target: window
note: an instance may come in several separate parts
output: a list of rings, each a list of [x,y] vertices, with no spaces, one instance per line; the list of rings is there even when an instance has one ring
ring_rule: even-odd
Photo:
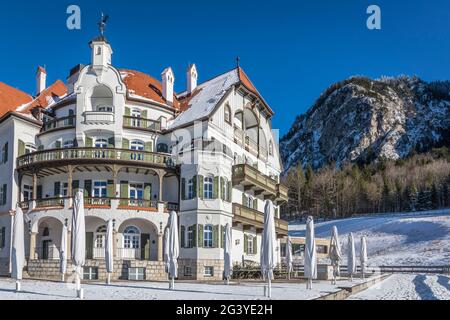
[[[113,112],[113,108],[110,106],[100,105],[102,106],[98,106],[97,109],[97,111],[102,112]]]
[[[72,140],[66,140],[65,142],[64,140],[63,148],[67,149],[69,148],[73,148],[74,146],[74,141]]]
[[[133,150],[140,151],[144,151],[144,142],[139,140],[133,140],[130,145],[130,149]],[[131,156],[132,160],[143,160],[143,154],[138,154],[132,153]]]
[[[24,201],[29,201],[33,200],[33,187],[29,185],[24,185],[23,188],[23,197]]]
[[[0,248],[5,248],[6,244],[6,227],[1,227],[0,230]]]
[[[0,184],[0,205],[6,205],[7,199],[7,186],[8,185],[4,184],[1,186]]]
[[[133,226],[128,226],[124,231],[124,248],[129,249],[139,249],[140,247],[140,232],[137,228]]]
[[[84,267],[83,270],[83,279],[86,280],[98,280],[98,267]]]
[[[108,146],[108,140],[103,138],[99,138],[95,140],[95,148],[107,148]]]
[[[209,225],[206,225],[204,229],[204,248],[212,248],[213,246],[213,226]]]
[[[188,227],[188,248],[193,248],[194,246],[194,231],[193,226],[189,226],[191,227]]]
[[[214,267],[210,266],[205,266],[204,269],[204,276],[207,277],[213,277],[214,275]]]
[[[251,255],[254,254],[254,242],[253,237],[249,236],[248,238],[247,245],[247,253]]]
[[[136,268],[129,268],[128,271],[128,280],[135,281],[140,281],[145,280],[145,274],[146,268],[140,267]]]
[[[247,207],[253,209],[254,209],[254,198],[251,196],[250,195],[247,199]]]
[[[139,202],[143,202],[138,200],[143,200],[144,196],[144,188],[143,184],[133,183],[131,183],[130,186],[129,191],[130,205],[139,205]]]
[[[5,143],[2,148],[0,156],[0,164],[2,163],[6,163],[8,160],[8,143]]]
[[[194,183],[193,179],[190,179],[188,182],[188,199],[193,199],[194,197]]]
[[[187,277],[192,277],[192,268],[189,266],[185,266],[184,269],[184,276]]]
[[[205,177],[204,180],[204,198],[207,199],[213,199],[213,177]]]
[[[104,248],[105,246],[105,241],[107,229],[106,225],[102,226],[100,226],[96,231],[94,245],[95,248]]]
[[[142,118],[141,111],[138,109],[132,109],[131,114],[132,119],[131,120],[131,126],[134,127],[141,127],[142,125],[141,116]]]
[[[231,109],[229,105],[227,103],[224,108],[224,119],[226,123],[231,124]]]
[[[62,182],[64,183],[61,183],[61,194],[63,197],[67,197],[68,195],[68,185],[67,181],[66,183]]]
[[[271,140],[269,143],[269,155],[272,156],[273,156],[274,152],[273,143]]]
[[[95,181],[94,184],[93,192],[92,197],[97,198],[106,198],[107,196],[107,181]]]

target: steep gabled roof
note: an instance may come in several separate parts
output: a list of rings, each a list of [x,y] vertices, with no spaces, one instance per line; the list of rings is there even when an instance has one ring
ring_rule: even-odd
[[[18,89],[12,87],[0,81],[0,117],[1,117],[8,112],[16,110],[17,108],[30,103],[34,100],[32,97],[26,93]]]
[[[162,95],[162,86],[161,82],[150,76],[144,73],[138,71],[125,69],[119,69],[123,80],[126,85],[129,92],[132,96],[137,96],[152,100],[159,103],[166,104],[168,103]],[[175,109],[179,109],[180,104],[175,94],[173,100],[173,106]]]
[[[20,107],[16,110],[23,113],[30,113],[35,107],[44,109],[48,107],[55,102],[56,102],[66,96],[68,90],[65,84],[61,80],[57,80],[57,81],[44,90],[29,104],[23,107]]]

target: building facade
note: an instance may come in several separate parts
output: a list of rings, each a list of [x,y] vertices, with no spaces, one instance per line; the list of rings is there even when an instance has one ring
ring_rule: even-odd
[[[276,232],[279,239],[288,235],[287,223],[280,219],[280,205],[287,200],[287,189],[280,182],[281,165],[278,146],[270,123],[274,113],[240,67],[199,84],[196,66],[191,64],[187,71],[187,89],[178,95],[174,90],[175,77],[171,68],[164,70],[159,81],[141,72],[115,68],[112,64],[112,48],[103,36],[90,41],[92,56],[90,64],[77,66],[71,70],[65,84],[60,81],[46,87],[46,70],[38,67],[36,97],[29,96],[3,84],[6,89],[0,91],[0,145],[2,153],[0,160],[0,273],[9,273],[12,215],[17,202],[25,212],[27,272],[30,276],[49,278],[58,276],[60,244],[63,225],[70,227],[74,190],[84,190],[86,222],[86,279],[101,279],[105,276],[104,250],[107,221],[114,220],[115,279],[165,280],[163,257],[163,241],[170,210],[179,213],[181,252],[179,263],[181,279],[221,280],[223,268],[223,238],[225,224],[232,224],[233,263],[258,262],[265,201],[272,200],[276,207]],[[281,261],[279,240],[277,261]]]

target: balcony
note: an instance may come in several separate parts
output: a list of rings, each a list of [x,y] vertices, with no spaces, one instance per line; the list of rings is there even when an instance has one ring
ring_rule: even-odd
[[[149,167],[157,167],[167,169],[173,169],[175,165],[170,155],[143,151],[120,149],[110,149],[106,148],[101,150],[94,148],[68,148],[66,149],[56,149],[40,151],[24,155],[17,159],[17,167],[19,171],[26,171],[33,168],[40,167],[56,167],[71,164],[77,165],[88,164],[119,164]]]
[[[135,199],[121,198],[123,199],[119,199],[119,209],[130,209],[134,210],[151,211],[157,211],[158,209],[158,203],[159,202],[155,201],[140,199]]]
[[[115,117],[113,112],[97,111],[88,111],[84,112],[84,124],[91,125],[106,125],[113,124],[115,121]]]
[[[258,211],[244,206],[239,204],[233,203],[233,222],[243,224],[245,230],[245,227],[255,227],[258,229],[264,229],[264,214]],[[275,227],[277,235],[281,237],[288,235],[288,222],[277,218],[275,218]]]
[[[289,189],[288,187],[282,184],[278,184],[277,187],[277,191],[276,200],[277,204],[281,204],[288,201],[289,199],[288,193]]]
[[[99,198],[89,197],[85,197],[84,202],[85,209],[86,208],[111,208],[111,199],[109,198]]]
[[[42,209],[43,208],[64,208],[65,198],[60,197],[56,197],[54,198],[50,198],[40,199],[36,200],[36,208]]]
[[[124,116],[123,121],[123,127],[127,129],[131,129],[148,131],[153,132],[161,132],[161,123],[162,122],[153,120],[140,118],[138,117]]]
[[[268,198],[271,197],[275,197],[277,193],[277,181],[263,174],[257,169],[247,164],[241,164],[233,167],[232,182],[234,186],[240,185],[244,186],[244,191],[253,190],[256,196],[262,195]]]
[[[70,128],[74,128],[75,126],[75,116],[73,115],[74,116],[69,116],[51,120],[49,121],[44,122],[42,127],[41,132],[42,133],[48,132],[56,130]]]

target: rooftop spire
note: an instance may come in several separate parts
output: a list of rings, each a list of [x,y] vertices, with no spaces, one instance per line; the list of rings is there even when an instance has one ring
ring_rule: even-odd
[[[240,66],[240,58],[238,55],[236,58],[237,68],[241,67]]]
[[[102,37],[104,36],[104,34],[109,16],[104,14],[102,11],[101,15],[101,19],[98,23],[99,30]]]

